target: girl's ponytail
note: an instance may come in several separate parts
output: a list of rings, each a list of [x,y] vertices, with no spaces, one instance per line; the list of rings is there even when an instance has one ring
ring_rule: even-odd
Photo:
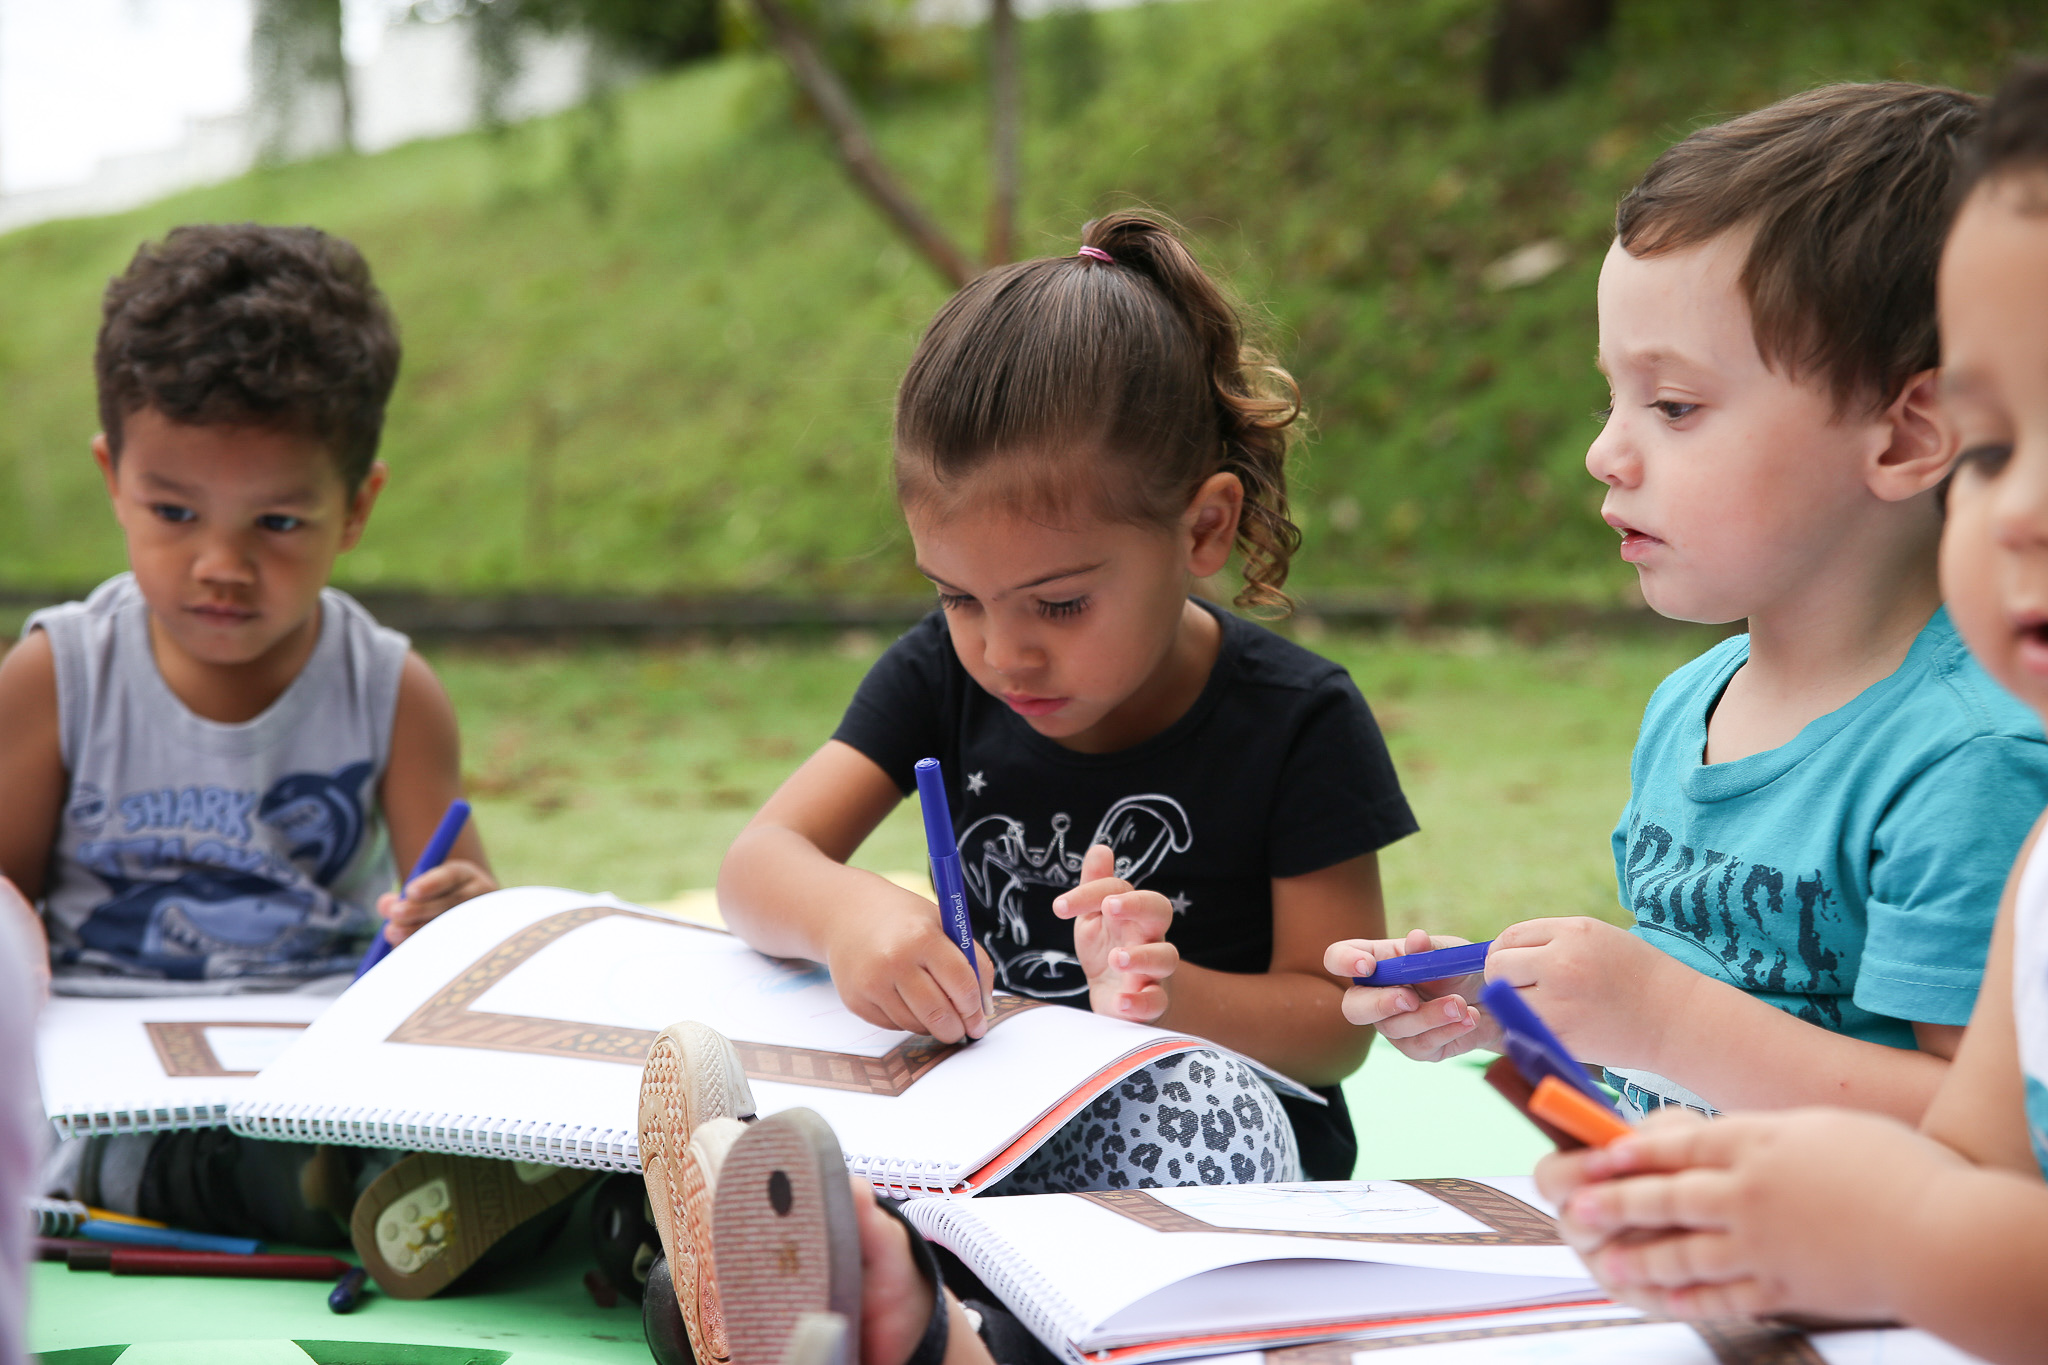
[[[1172,521],[1201,482],[1221,471],[1236,475],[1246,495],[1237,536],[1245,583],[1237,604],[1284,615],[1293,605],[1282,589],[1301,534],[1289,517],[1285,462],[1301,406],[1293,379],[1245,340],[1237,308],[1165,220],[1126,210],[1087,223],[1078,255],[1025,262],[990,272],[967,286],[934,318],[897,399],[898,492],[907,500],[1003,454],[1036,455],[1061,446],[1093,446],[1096,459],[1132,467],[1144,507],[1125,495],[1126,482],[1097,479],[1109,513]],[[1047,501],[1059,501],[1070,482],[1047,488]]]

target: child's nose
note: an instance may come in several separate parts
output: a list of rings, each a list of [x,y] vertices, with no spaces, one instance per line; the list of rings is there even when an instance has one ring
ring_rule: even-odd
[[[215,534],[205,538],[194,564],[194,574],[201,582],[244,584],[252,582],[254,577],[253,560],[237,537],[226,534]]]
[[[1037,653],[1023,633],[1014,628],[992,622],[985,628],[983,643],[984,662],[994,671],[1005,674],[1019,673],[1030,667]]]
[[[1611,417],[1588,449],[1585,461],[1588,472],[1597,480],[1612,487],[1628,486],[1638,481],[1641,463],[1633,453],[1621,430],[1620,424]]]

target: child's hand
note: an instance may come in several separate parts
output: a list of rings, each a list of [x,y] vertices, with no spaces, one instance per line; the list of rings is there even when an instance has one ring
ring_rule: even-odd
[[[1139,1022],[1152,1022],[1164,1014],[1168,1001],[1164,983],[1179,965],[1178,949],[1164,939],[1173,917],[1172,903],[1158,892],[1140,891],[1113,875],[1115,858],[1109,845],[1092,845],[1085,854],[1078,886],[1054,900],[1052,908],[1057,916],[1075,920],[1075,950],[1089,982],[1092,1011]]]
[[[826,952],[826,965],[843,1004],[858,1017],[875,1026],[928,1035],[946,1044],[981,1037],[987,1030],[986,986],[978,986],[975,971],[940,923],[938,906],[901,888],[885,888],[884,897],[840,918]],[[993,966],[976,946],[980,983],[994,983]]]
[[[394,947],[427,922],[463,901],[500,889],[492,875],[478,864],[462,859],[451,859],[417,877],[404,888],[404,894],[386,893],[377,902],[377,913],[385,919],[385,936]]]
[[[1383,988],[1353,984],[1346,989],[1341,1006],[1345,1018],[1354,1024],[1377,1027],[1381,1035],[1412,1060],[1441,1061],[1482,1046],[1497,1047],[1498,1031],[1488,1016],[1472,1004],[1485,980],[1481,972],[1436,981]],[[1331,945],[1325,953],[1324,970],[1339,978],[1369,977],[1378,961],[1466,944],[1467,940],[1444,936],[1433,937],[1416,928],[1403,940],[1345,940]]]
[[[1685,1013],[1681,999],[1700,975],[1624,929],[1590,917],[1562,917],[1523,921],[1504,930],[1496,939],[1487,960],[1486,979],[1513,984],[1571,1053],[1581,1061],[1617,1066],[1654,1066],[1666,1025]]]
[[[949,1316],[947,1342],[942,1365],[995,1365],[987,1349],[969,1324],[957,1299],[945,1287],[929,1285],[912,1254],[907,1230],[878,1207],[871,1185],[859,1177],[850,1177],[857,1216],[862,1264],[860,1340],[853,1344],[859,1361],[872,1365],[903,1365],[916,1350],[931,1317],[934,1293],[942,1297]]]
[[[1810,1109],[1716,1119],[1666,1109],[1651,1116],[1638,1134],[1598,1150],[1547,1155],[1536,1169],[1539,1188],[1560,1206],[1560,1231],[1614,1298],[1668,1316],[1691,1318],[1806,1313],[1853,1319],[1887,1318],[1897,1311],[1897,1299],[1882,1273],[1885,1248],[1912,1246],[1910,1208],[1949,1172],[1964,1169],[1957,1155],[1890,1118],[1848,1110]]]

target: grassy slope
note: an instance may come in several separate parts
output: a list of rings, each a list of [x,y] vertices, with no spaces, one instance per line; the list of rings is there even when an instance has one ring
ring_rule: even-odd
[[[520,655],[437,652],[433,658],[463,717],[470,786],[496,869],[507,883],[554,883],[653,900],[710,884],[726,845],[758,804],[830,731],[881,641],[853,634],[836,649],[748,646],[721,650],[536,652]],[[1617,914],[1608,834],[1627,793],[1628,756],[1644,700],[1658,679],[1700,647],[1706,637],[1558,643],[1533,649],[1476,633],[1427,641],[1330,636],[1315,647],[1351,669],[1379,717],[1423,831],[1383,855],[1390,923],[1481,937],[1534,914]],[[860,851],[855,864],[884,871],[924,866],[914,804],[905,803]]]
[[[484,590],[543,585],[619,591],[887,591],[911,584],[882,471],[893,380],[942,292],[848,189],[769,65],[739,58],[644,86],[621,99],[616,139],[594,139],[589,115],[268,172],[116,218],[39,227],[0,239],[0,583],[87,583],[121,564],[84,449],[94,428],[88,359],[98,290],[140,240],[182,220],[243,218],[314,223],[354,238],[368,253],[401,316],[410,348],[385,450],[396,476],[365,546],[345,565],[341,581]],[[1036,114],[1028,138],[1027,246],[1064,252],[1084,216],[1130,195],[1180,214],[1273,317],[1282,355],[1303,381],[1320,433],[1302,468],[1309,539],[1299,584],[1595,597],[1626,590],[1579,461],[1601,390],[1590,369],[1592,285],[1614,197],[1666,141],[1697,121],[1830,78],[1894,76],[1985,85],[2013,50],[2048,46],[2048,25],[2031,0],[1708,0],[1683,6],[1625,3],[1613,42],[1566,92],[1490,118],[1476,108],[1486,0],[1207,0],[1103,15],[1096,29],[1102,79],[1091,93],[1046,25],[1030,25]],[[969,36],[933,34],[902,62],[912,79],[877,112],[878,135],[903,172],[967,236],[982,201],[981,113]],[[1543,236],[1567,243],[1569,264],[1536,287],[1495,295],[1477,284],[1484,263]]]

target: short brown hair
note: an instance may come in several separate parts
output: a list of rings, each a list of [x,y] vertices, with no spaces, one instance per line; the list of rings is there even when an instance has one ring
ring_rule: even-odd
[[[1043,511],[1059,512],[1083,495],[1104,515],[1131,522],[1171,522],[1202,482],[1220,471],[1237,475],[1246,494],[1238,534],[1245,584],[1237,603],[1285,612],[1292,605],[1282,588],[1301,534],[1288,515],[1285,461],[1300,407],[1292,380],[1246,341],[1238,310],[1169,224],[1155,215],[1121,211],[1084,226],[1083,254],[1027,261],[995,269],[971,282],[941,309],[927,329],[899,390],[895,427],[895,468],[899,497],[908,504],[935,496],[947,485],[1001,461],[1026,479],[1020,494]]]
[[[351,493],[365,480],[378,449],[385,408],[399,368],[400,348],[395,322],[360,253],[349,242],[313,229],[240,224],[185,226],[139,248],[125,272],[108,283],[95,356],[100,418],[111,452],[119,458],[124,417],[149,407],[171,421],[196,425],[249,424],[301,432],[328,446]]]
[[[2048,62],[2025,61],[2017,63],[1989,105],[1983,127],[1968,149],[1964,175],[1958,187],[1957,203],[1981,182],[2015,174],[2048,172]]]
[[[1665,151],[1619,205],[1615,230],[1623,248],[1638,258],[1694,246],[1739,227],[1754,231],[1740,282],[1751,311],[1757,348],[1768,365],[1820,378],[1833,394],[1838,412],[1889,405],[1911,376],[1939,365],[1934,284],[1960,148],[1982,122],[1982,101],[1960,91],[1898,82],[1824,86],[1697,132]]]

